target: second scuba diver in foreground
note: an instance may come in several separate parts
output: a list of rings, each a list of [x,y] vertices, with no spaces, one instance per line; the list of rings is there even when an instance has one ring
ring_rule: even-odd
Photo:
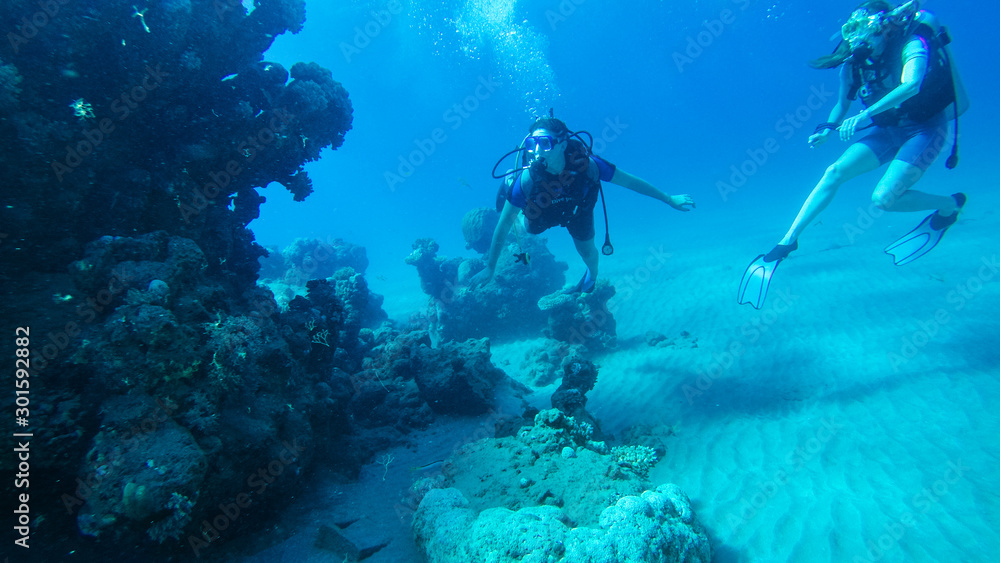
[[[627,173],[594,154],[577,133],[571,132],[562,121],[551,116],[536,120],[529,129],[529,134],[519,148],[512,152],[522,153],[528,164],[507,174],[498,203],[502,203],[501,215],[491,241],[486,268],[469,280],[472,287],[483,285],[491,280],[506,239],[520,212],[524,210],[524,221],[527,232],[536,235],[556,225],[566,226],[586,267],[584,275],[576,285],[566,288],[568,293],[589,292],[594,289],[598,274],[599,255],[595,244],[594,211],[601,188],[601,181],[607,181],[663,202],[680,211],[687,211],[695,205],[690,195],[667,195],[645,181]],[[613,253],[607,233],[602,251],[606,255]]]
[[[815,68],[840,68],[840,94],[828,122],[820,125],[808,141],[814,147],[824,143],[835,130],[843,141],[849,141],[859,130],[871,127],[869,134],[853,144],[831,165],[805,201],[788,232],[770,252],[758,256],[745,271],[738,291],[738,302],[761,308],[775,269],[788,254],[798,248],[797,240],[802,231],[826,208],[844,182],[890,163],[871,196],[874,204],[883,211],[906,212],[936,209],[918,227],[885,249],[902,266],[929,252],[957,218],[966,201],[965,194],[933,195],[911,189],[945,146],[948,120],[963,112],[964,95],[946,46],[949,40],[946,31],[938,26],[932,15],[919,10],[915,0],[894,9],[884,0],[876,0],[863,3],[841,28],[843,40],[833,54],[810,63]],[[851,101],[860,95],[866,109],[846,119]],[[953,168],[958,158],[954,147],[947,168]]]

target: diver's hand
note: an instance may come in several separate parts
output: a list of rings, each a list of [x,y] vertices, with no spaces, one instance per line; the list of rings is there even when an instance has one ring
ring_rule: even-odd
[[[808,142],[810,148],[814,148],[821,145],[827,141],[831,133],[832,129],[823,129],[823,130],[810,136]]]
[[[857,115],[849,118],[844,121],[839,128],[840,134],[841,141],[848,141],[853,137],[859,126],[866,125],[871,122],[867,109],[861,112]]]
[[[685,206],[689,206],[694,209],[696,205],[692,197],[688,194],[683,194],[681,195],[674,195],[668,196],[666,203],[675,209],[684,212],[691,211]]]
[[[471,290],[485,285],[490,282],[494,275],[494,271],[487,267],[470,278],[468,285]]]

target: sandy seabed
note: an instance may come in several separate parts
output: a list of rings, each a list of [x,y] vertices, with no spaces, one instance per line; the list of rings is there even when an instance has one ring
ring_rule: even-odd
[[[805,233],[796,252],[778,269],[765,306],[759,311],[735,304],[739,275],[755,253],[768,251],[782,232],[739,235],[725,225],[706,226],[698,248],[676,249],[669,267],[650,276],[617,311],[621,350],[602,358],[600,378],[587,406],[611,432],[638,422],[677,425],[668,453],[651,476],[654,482],[676,482],[691,496],[700,519],[710,531],[719,561],[859,562],[864,561],[994,561],[1000,546],[1000,497],[995,490],[1000,423],[994,409],[1000,396],[1000,244],[996,238],[998,218],[990,205],[971,206],[933,252],[908,266],[896,267],[882,248],[920,222],[921,213],[885,215],[857,235],[857,213],[834,214]],[[649,348],[643,340],[646,329],[672,336],[686,330],[698,339],[698,349]],[[643,253],[631,252],[604,269],[609,278],[642,277]]]

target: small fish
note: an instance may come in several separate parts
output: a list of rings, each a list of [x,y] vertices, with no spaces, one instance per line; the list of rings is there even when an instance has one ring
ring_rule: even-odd
[[[437,468],[446,462],[443,460],[437,460],[430,463],[420,466],[414,466],[410,468],[411,472],[428,470]]]
[[[384,275],[379,274],[379,275],[376,276],[376,279],[380,281],[387,281],[387,277]]]
[[[468,188],[472,189],[472,187],[470,183],[464,178],[459,176],[458,181],[461,185],[462,185]]]
[[[515,259],[515,263],[522,263],[526,265],[530,265],[530,257],[527,252],[522,252],[514,255]]]

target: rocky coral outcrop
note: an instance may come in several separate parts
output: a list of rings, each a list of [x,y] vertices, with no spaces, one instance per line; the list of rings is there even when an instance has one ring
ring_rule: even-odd
[[[190,433],[174,421],[148,396],[134,395],[113,398],[107,402],[100,432],[95,436],[93,446],[87,455],[88,465],[94,468],[94,475],[82,475],[93,485],[77,517],[81,533],[92,536],[99,536],[108,532],[120,538],[129,527],[140,528],[153,540],[161,543],[171,538],[178,539],[192,518],[191,511],[197,499],[208,465],[206,456]],[[63,502],[71,510],[79,500],[68,497]]]
[[[533,426],[522,429],[518,436],[477,442],[464,447],[449,460],[443,478],[430,483],[429,491],[422,481],[414,486],[423,493],[412,526],[415,539],[430,563],[449,563],[462,561],[604,563],[610,561],[636,563],[644,562],[709,563],[712,553],[706,533],[695,518],[689,499],[676,485],[651,486],[646,480],[649,468],[657,460],[650,450],[639,448],[607,450],[603,443],[591,441],[588,427],[554,410],[538,413]]]
[[[415,373],[415,381],[420,390],[420,395],[435,412],[470,415],[486,413],[493,405],[495,389],[500,382],[507,379],[506,374],[491,363],[489,339],[471,340],[462,343],[446,342],[438,349],[422,346],[417,349],[412,357]]]
[[[469,278],[485,267],[485,262],[478,258],[465,260],[438,256],[439,245],[431,239],[420,239],[414,243],[412,252],[405,261],[417,268],[422,290],[430,297],[428,329],[442,340],[461,340],[486,337],[508,339],[520,336],[535,336],[545,327],[546,317],[538,307],[538,299],[562,286],[566,264],[557,262],[545,246],[544,238],[526,235],[504,252],[498,262],[493,280],[483,287],[473,288],[466,287]],[[513,250],[518,250],[526,256],[519,260]]]
[[[546,334],[550,338],[576,346],[582,346],[592,353],[617,347],[616,322],[606,303],[617,293],[613,285],[603,279],[598,279],[593,292],[569,294],[558,292],[545,296],[539,300],[538,307],[548,316]]]
[[[340,239],[326,241],[319,239],[305,239],[299,238],[281,250],[269,249],[269,255],[261,259],[261,279],[274,291],[277,298],[286,302],[295,295],[282,300],[282,293],[275,286],[284,286],[294,291],[300,288],[303,290],[294,294],[303,295],[305,284],[310,280],[328,278],[345,267],[350,268],[357,274],[364,275],[369,264],[366,248]]]
[[[596,384],[598,373],[598,367],[592,362],[578,355],[574,355],[564,359],[562,363],[562,378],[560,386],[551,397],[552,406],[567,415],[592,426],[598,439],[603,439],[598,422],[586,409],[587,400],[586,395]]]
[[[494,231],[499,221],[499,213],[493,209],[482,207],[469,210],[462,219],[462,232],[466,243],[466,247],[482,254],[488,253]]]

